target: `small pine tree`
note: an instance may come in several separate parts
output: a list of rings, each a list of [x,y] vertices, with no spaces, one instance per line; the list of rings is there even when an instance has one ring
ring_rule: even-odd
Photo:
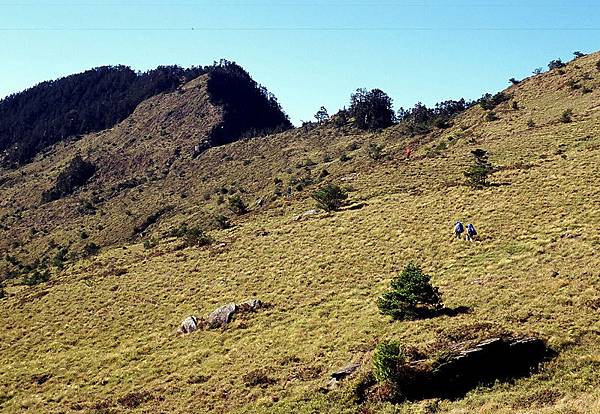
[[[391,281],[391,290],[383,294],[378,301],[378,306],[382,314],[390,315],[393,319],[400,320],[414,319],[429,315],[443,306],[441,296],[437,287],[432,286],[430,282],[430,276],[423,273],[421,267],[413,263],[409,263],[398,276]]]
[[[392,381],[397,378],[398,366],[405,361],[400,345],[395,341],[382,341],[377,346],[373,358],[373,372],[376,380],[380,382]]]
[[[488,155],[486,151],[481,149],[477,149],[471,152],[474,158],[473,163],[464,173],[467,180],[467,184],[474,188],[482,188],[488,186],[488,176],[493,172],[493,168],[491,164],[488,160]]]
[[[347,191],[335,184],[329,184],[317,190],[312,194],[312,198],[317,202],[317,206],[321,208],[326,211],[335,211],[339,209],[344,203],[348,196]]]
[[[325,107],[324,106],[320,106],[322,107],[316,113],[314,116],[318,123],[322,123],[328,120],[329,119],[329,115]]]

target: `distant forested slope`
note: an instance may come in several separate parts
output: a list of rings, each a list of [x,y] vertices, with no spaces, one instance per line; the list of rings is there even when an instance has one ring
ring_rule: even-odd
[[[230,123],[222,127],[215,140],[219,142],[230,142],[251,132],[263,133],[277,129],[286,129],[292,126],[274,97],[254,81],[246,71],[234,63],[225,60],[210,66],[185,68],[177,66],[162,66],[146,72],[137,72],[126,66],[104,66],[52,81],[46,81],[22,92],[11,95],[0,101],[0,165],[7,167],[14,167],[28,162],[43,149],[68,137],[107,129],[129,116],[139,103],[157,94],[172,91],[184,83],[206,73],[214,74],[210,87],[211,99],[224,106],[226,116]]]

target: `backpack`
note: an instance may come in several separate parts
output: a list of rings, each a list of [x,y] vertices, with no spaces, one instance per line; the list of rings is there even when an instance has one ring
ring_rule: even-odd
[[[464,228],[462,223],[459,221],[458,223],[457,221],[454,227],[454,232],[460,234],[464,232]]]
[[[477,235],[477,233],[473,225],[472,224],[468,224],[467,229],[468,234],[473,235]]]

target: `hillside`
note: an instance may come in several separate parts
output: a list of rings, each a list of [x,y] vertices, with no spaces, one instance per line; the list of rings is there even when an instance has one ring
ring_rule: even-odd
[[[7,297],[0,299],[1,328],[0,357],[0,405],[5,412],[188,412],[287,413],[291,412],[366,413],[383,412],[581,413],[600,412],[600,324],[600,260],[597,253],[600,242],[600,73],[596,66],[600,54],[593,54],[510,87],[504,92],[512,98],[494,107],[495,118],[477,104],[456,117],[451,127],[413,136],[400,124],[378,132],[364,132],[334,121],[235,142],[198,152],[194,150],[224,118],[223,107],[206,99],[209,75],[202,75],[173,92],[157,95],[141,103],[131,116],[111,129],[60,143],[19,169],[1,171],[2,251],[27,264],[42,257],[54,258],[64,246],[70,252],[60,266],[50,266],[49,281],[24,287],[17,277],[6,282]],[[533,375],[474,389],[457,400],[431,399],[394,405],[382,399],[357,401],[357,381],[369,372],[377,342],[391,338],[422,353],[435,352],[442,344],[481,337],[498,332],[540,336],[558,354]],[[470,307],[470,312],[395,323],[379,313],[376,299],[388,288],[390,280],[410,261],[421,264],[441,291],[446,307]],[[178,335],[174,332],[186,315],[206,315],[219,306],[255,297],[273,306],[235,320],[225,328]],[[99,166],[93,180],[60,200],[41,204],[41,196],[76,153]],[[311,191],[330,181],[350,187],[350,209],[301,216],[315,206]],[[463,184],[474,148],[485,148],[496,171],[491,177],[493,185],[477,191]],[[186,247],[173,231],[183,224],[202,227],[216,241],[209,247]],[[324,392],[331,372],[351,362],[363,363],[358,373],[331,392]],[[451,239],[451,228],[456,219],[475,223],[481,236],[474,244]],[[230,211],[228,200],[238,194],[251,211],[238,216]],[[384,157],[375,161],[367,153],[372,142],[383,146]],[[214,223],[219,214],[227,217],[234,227],[222,229]],[[101,247],[98,253],[82,258],[90,241]],[[4,271],[14,270],[15,264],[5,259]],[[414,148],[407,160],[404,150]]]
[[[186,83],[202,75],[210,75],[210,83],[207,87],[210,101],[227,109],[227,125],[230,130],[222,131],[211,139],[216,143],[224,143],[224,131],[229,141],[236,140],[250,129],[271,133],[275,128],[286,129],[292,126],[272,95],[253,81],[247,72],[233,62],[223,60],[210,66],[183,68],[176,66],[162,66],[146,72],[136,72],[127,66],[100,67],[52,81],[44,82],[22,92],[14,94],[0,100],[0,165],[13,167],[27,163],[42,151],[55,144],[70,138],[111,128],[129,116],[141,102],[158,94],[172,92]],[[240,116],[240,99],[251,106]]]

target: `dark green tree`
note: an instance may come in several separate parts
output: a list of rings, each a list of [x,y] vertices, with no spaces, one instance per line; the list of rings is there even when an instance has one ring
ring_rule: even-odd
[[[382,314],[390,315],[393,319],[400,320],[407,320],[430,316],[436,311],[442,308],[442,299],[437,287],[431,285],[429,275],[424,274],[420,266],[413,263],[409,263],[398,276],[392,279],[390,286],[392,288],[378,299],[378,306]]]
[[[329,119],[329,115],[325,107],[324,106],[320,106],[322,107],[316,113],[314,116],[317,121],[317,122],[321,123],[324,122]]]
[[[355,93],[351,95],[351,102],[349,110],[350,116],[354,118],[354,125],[360,129],[371,130],[382,129],[390,126],[394,124],[395,118],[394,112],[392,108],[392,99],[380,89],[373,89],[369,91],[363,88],[359,88]]]
[[[560,58],[558,59],[556,59],[549,62],[548,65],[549,70],[557,69],[566,66],[565,63],[564,64]]]
[[[471,151],[473,158],[473,163],[464,173],[467,180],[467,184],[474,188],[482,188],[488,186],[488,176],[493,172],[493,168],[488,159],[487,151],[480,149]]]

